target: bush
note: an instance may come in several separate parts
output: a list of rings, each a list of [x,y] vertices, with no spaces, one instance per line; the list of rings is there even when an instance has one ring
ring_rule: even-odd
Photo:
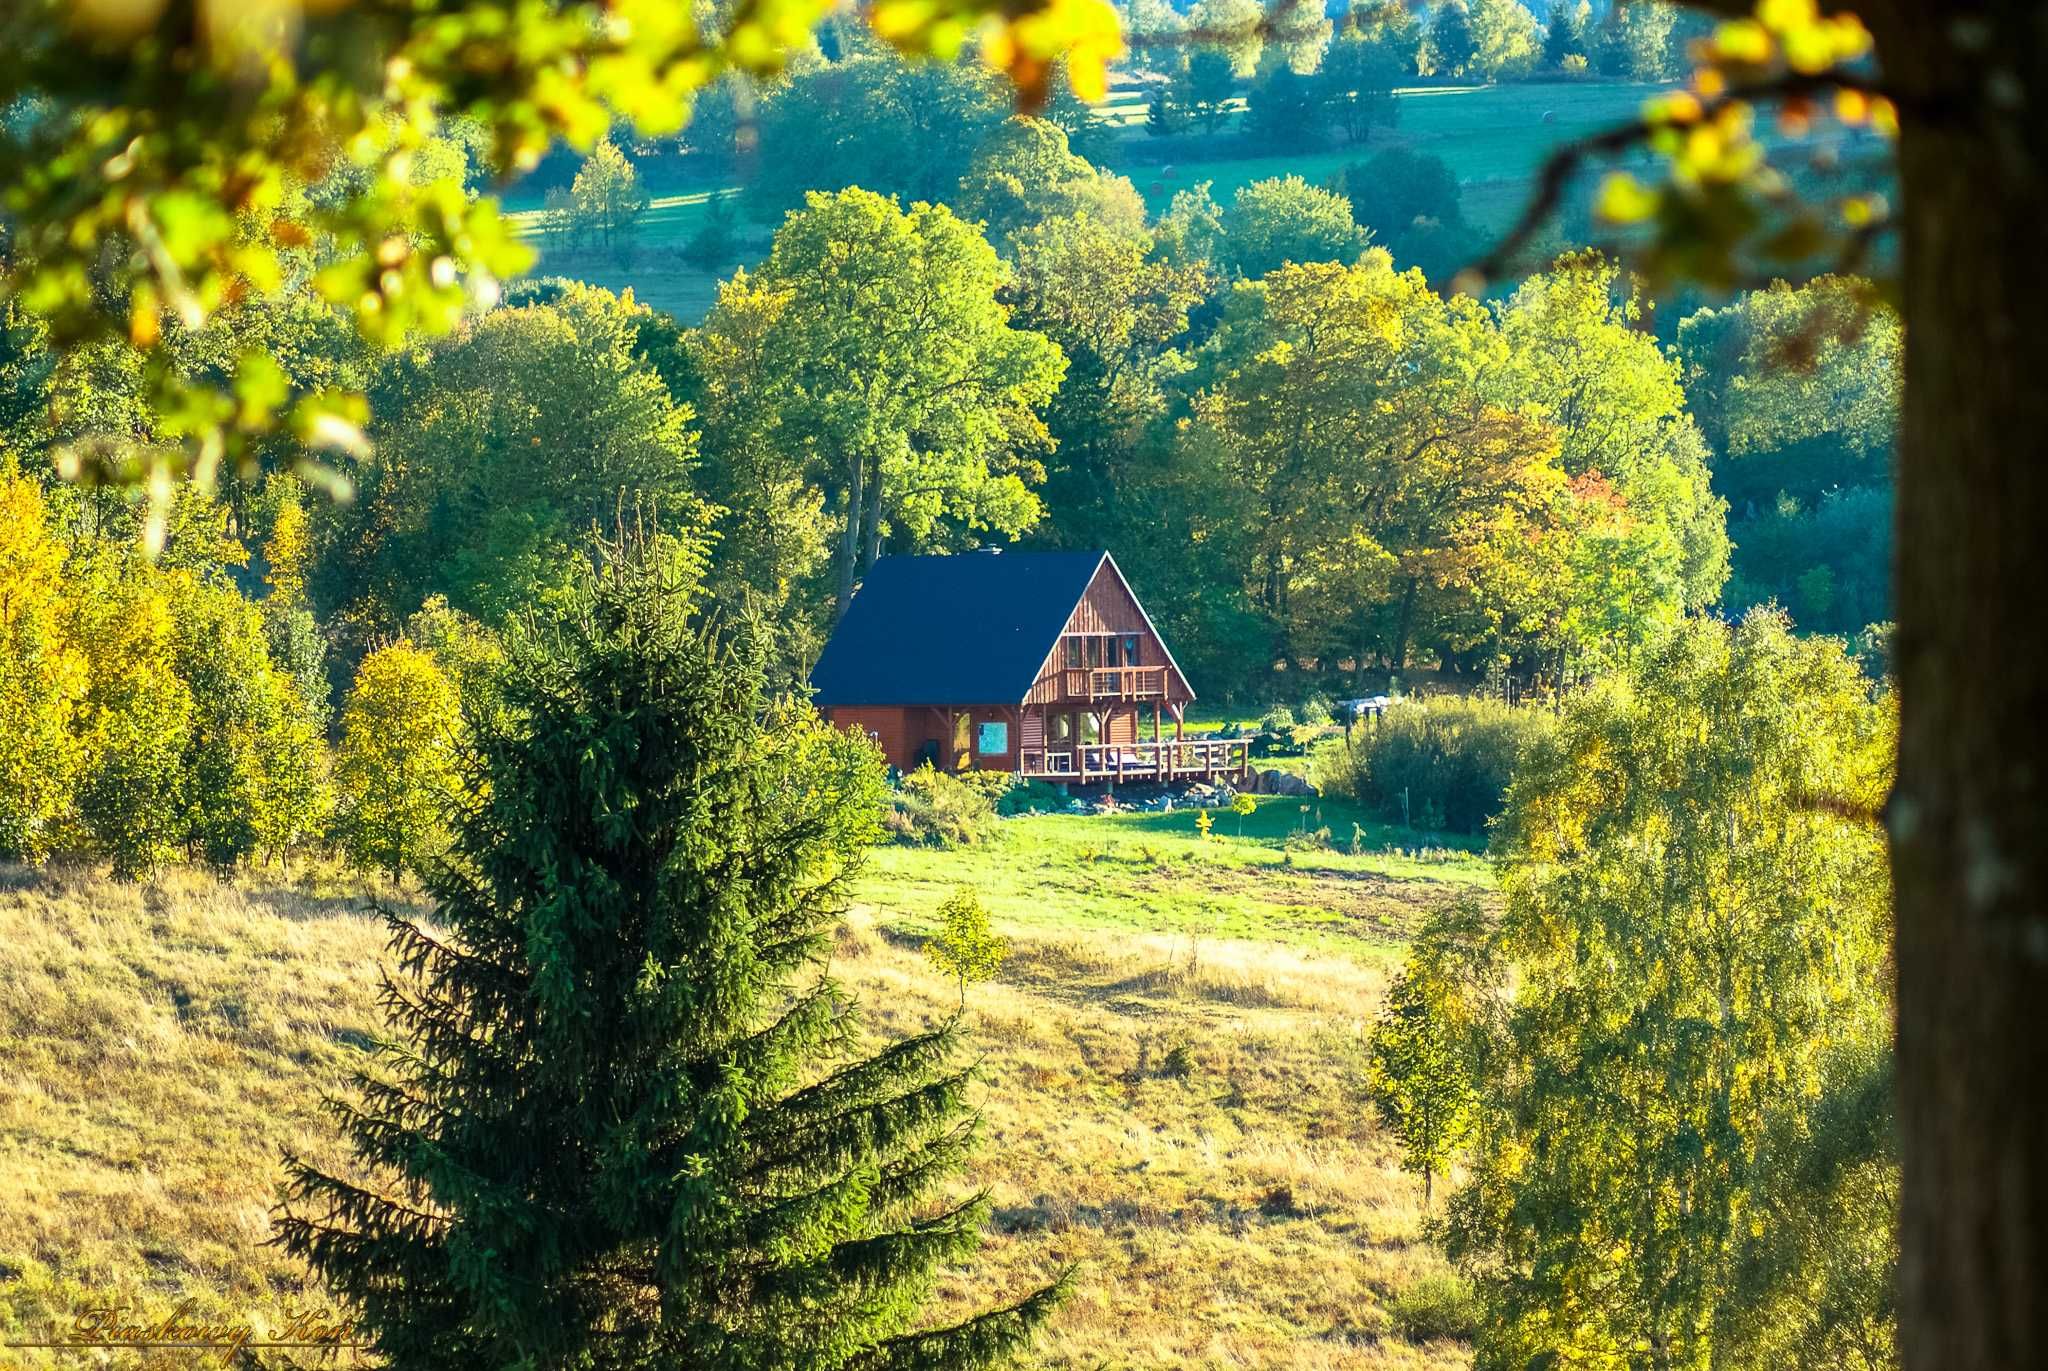
[[[1032,812],[1054,812],[1066,805],[1066,799],[1055,786],[1042,780],[1033,779],[1014,783],[997,801],[996,807],[999,814],[1006,816]]]
[[[1309,695],[1302,703],[1298,716],[1299,723],[1303,726],[1320,729],[1331,725],[1334,721],[1331,705],[1328,698],[1318,693]]]
[[[1284,705],[1275,705],[1262,716],[1259,726],[1262,732],[1274,734],[1291,734],[1297,722],[1291,709]]]
[[[1339,751],[1324,765],[1319,779],[1327,793],[1354,798],[1381,820],[1432,830],[1480,835],[1500,809],[1519,754],[1552,726],[1550,716],[1538,709],[1486,700],[1444,700],[1427,705],[1405,704],[1391,708],[1354,748]]]
[[[1417,1344],[1446,1339],[1470,1341],[1476,1333],[1482,1315],[1477,1296],[1465,1281],[1450,1273],[1424,1277],[1394,1298],[1387,1307],[1394,1326],[1404,1339]]]
[[[900,843],[940,847],[970,845],[980,841],[995,814],[995,800],[990,796],[991,781],[969,780],[940,772],[927,764],[903,776],[884,817],[884,828]],[[1008,773],[966,773],[970,777],[1000,776],[1009,781]]]
[[[955,774],[954,778],[961,784],[987,799],[992,807],[997,805],[1018,783],[1014,773],[1000,770],[969,770]]]

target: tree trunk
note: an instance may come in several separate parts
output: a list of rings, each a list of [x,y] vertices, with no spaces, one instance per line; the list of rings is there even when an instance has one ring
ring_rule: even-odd
[[[850,462],[844,512],[845,521],[835,559],[835,575],[836,597],[833,611],[835,623],[846,611],[852,594],[861,544],[861,525],[865,501],[864,497],[865,457],[855,457]]]
[[[1392,669],[1395,674],[1405,674],[1409,644],[1412,628],[1415,604],[1418,592],[1418,578],[1410,576],[1407,580],[1398,610],[1395,637],[1390,656],[1393,664]]]
[[[879,457],[871,463],[868,475],[867,511],[864,516],[865,528],[865,541],[861,569],[864,574],[880,556],[883,513],[883,477]]]
[[[1900,158],[1906,377],[1899,444],[1897,654],[1902,723],[1898,779],[1887,812],[1897,899],[1898,1079],[1902,1156],[1901,1354],[1906,1371],[2011,1371],[2048,1366],[2048,967],[2048,654],[2043,645],[2042,546],[2048,523],[2048,271],[2048,113],[2048,54],[2040,4],[1874,1],[1858,7],[1876,34],[1886,81],[1903,94]]]

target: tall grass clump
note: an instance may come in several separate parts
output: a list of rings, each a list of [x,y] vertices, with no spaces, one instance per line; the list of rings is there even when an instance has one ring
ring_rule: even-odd
[[[1382,820],[1438,831],[1480,835],[1500,808],[1518,756],[1551,727],[1551,716],[1539,709],[1480,699],[1456,699],[1396,705],[1346,748],[1331,751],[1318,775],[1326,793],[1353,798]]]
[[[883,826],[896,841],[913,846],[949,847],[975,844],[983,838],[995,820],[998,796],[1010,788],[1014,780],[1008,773],[970,772],[958,777],[939,771],[927,764],[905,774],[888,799]]]

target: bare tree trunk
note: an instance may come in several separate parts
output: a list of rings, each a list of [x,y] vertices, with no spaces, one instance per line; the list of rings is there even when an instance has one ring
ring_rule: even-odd
[[[1418,578],[1412,576],[1407,579],[1401,598],[1391,656],[1394,673],[1405,674],[1415,606],[1419,586]]]
[[[1887,814],[1897,895],[1898,1079],[1903,1158],[1901,1352],[1906,1371],[2014,1371],[2048,1364],[2048,895],[2048,654],[2043,641],[2043,547],[2048,515],[2048,110],[2048,35],[2040,3],[1877,0],[1858,6],[1878,37],[1885,79],[1905,96],[1900,156],[1907,370],[1899,445],[1897,666],[1901,701],[1900,775]]]
[[[864,484],[867,463],[864,457],[856,457],[850,462],[844,512],[845,521],[835,559],[835,577],[836,595],[833,613],[835,622],[844,615],[851,599],[861,546],[861,522],[865,505]]]
[[[879,457],[871,465],[868,477],[868,507],[865,517],[865,546],[861,569],[865,573],[880,556],[883,514],[883,477]]]

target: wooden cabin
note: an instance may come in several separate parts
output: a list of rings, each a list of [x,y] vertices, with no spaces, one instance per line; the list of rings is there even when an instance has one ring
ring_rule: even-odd
[[[811,675],[816,702],[829,721],[861,730],[877,742],[890,764],[906,771],[928,761],[942,770],[1000,769],[1026,777],[1081,784],[1210,779],[1241,776],[1249,765],[1246,740],[1186,739],[1183,716],[1195,693],[1112,557],[1106,553],[991,550],[951,556],[890,556],[877,561],[855,594]]]

